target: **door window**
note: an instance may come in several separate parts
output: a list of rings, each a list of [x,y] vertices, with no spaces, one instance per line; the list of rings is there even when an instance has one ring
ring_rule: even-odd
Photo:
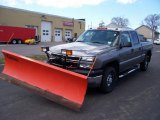
[[[123,45],[129,42],[131,42],[131,40],[128,32],[123,32],[121,35],[121,44],[123,44]]]
[[[66,31],[65,34],[65,36],[71,36],[71,32],[70,31]]]
[[[133,43],[135,45],[139,43],[139,40],[136,32],[132,31],[130,32]]]
[[[59,30],[55,30],[55,36],[61,36],[61,31]]]
[[[49,30],[43,30],[43,35],[49,35]]]

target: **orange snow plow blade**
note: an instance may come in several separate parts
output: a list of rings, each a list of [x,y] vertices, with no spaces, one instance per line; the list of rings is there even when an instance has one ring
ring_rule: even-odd
[[[55,66],[51,65],[38,61],[19,55],[5,50],[2,50],[3,53],[5,58],[5,64],[4,69],[1,76],[2,79],[14,84],[33,90],[43,96],[51,100],[75,110],[80,110],[81,107],[83,103],[86,92],[87,86],[87,76],[86,76],[66,70]]]

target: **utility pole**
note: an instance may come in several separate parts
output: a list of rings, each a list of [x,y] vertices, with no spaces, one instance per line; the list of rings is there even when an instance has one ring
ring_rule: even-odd
[[[156,26],[153,26],[152,31],[152,41],[154,41],[155,37],[155,33],[154,35],[156,28]]]

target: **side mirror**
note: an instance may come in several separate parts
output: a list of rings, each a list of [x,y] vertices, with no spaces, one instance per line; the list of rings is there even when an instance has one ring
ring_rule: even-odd
[[[120,44],[120,48],[125,47],[132,47],[132,43],[130,42],[124,42],[126,43],[122,43]]]

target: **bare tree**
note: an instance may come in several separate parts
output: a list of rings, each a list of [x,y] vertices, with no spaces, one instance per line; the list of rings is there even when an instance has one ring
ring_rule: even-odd
[[[152,15],[148,15],[144,20],[144,24],[151,28],[152,30],[152,39],[154,39],[154,32],[158,30],[158,27],[160,27],[160,14],[150,14]]]
[[[99,26],[100,28],[105,27],[105,24],[102,20],[99,24]]]
[[[129,20],[127,18],[119,17],[114,17],[111,19],[111,23],[115,24],[119,27],[127,27],[129,23]]]
[[[157,14],[151,14],[153,15],[148,15],[144,20],[144,24],[151,28],[152,29],[156,31],[160,25],[160,13],[159,15]]]

